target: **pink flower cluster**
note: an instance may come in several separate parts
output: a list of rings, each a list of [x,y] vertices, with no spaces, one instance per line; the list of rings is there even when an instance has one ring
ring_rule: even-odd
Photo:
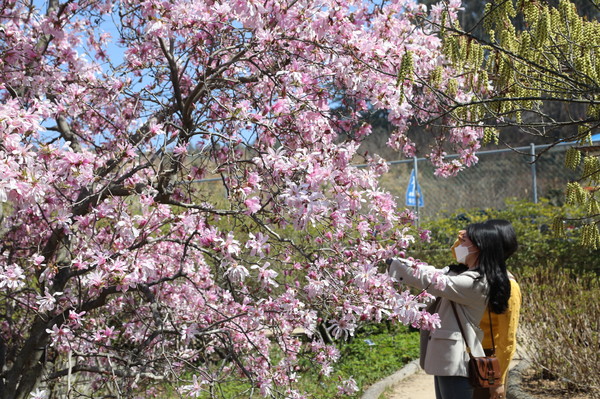
[[[361,324],[391,320],[434,329],[440,322],[423,311],[423,298],[397,291],[388,277],[377,270],[378,263],[405,250],[417,239],[427,240],[427,232],[413,232],[414,214],[401,208],[392,195],[381,188],[378,179],[388,171],[386,161],[377,154],[359,154],[360,143],[373,133],[360,114],[368,110],[386,110],[395,129],[388,145],[410,157],[417,149],[406,133],[412,121],[439,118],[445,111],[424,83],[437,67],[444,70],[441,88],[454,76],[440,51],[441,41],[427,22],[426,8],[408,0],[396,0],[374,7],[369,1],[334,1],[232,0],[220,1],[105,0],[92,2],[72,1],[51,10],[39,9],[43,2],[12,2],[0,12],[0,193],[2,216],[0,266],[0,312],[11,319],[0,330],[3,342],[15,350],[0,368],[13,378],[3,382],[7,390],[34,390],[23,382],[63,376],[65,369],[87,374],[91,388],[125,393],[153,392],[153,382],[180,375],[192,376],[180,384],[182,392],[197,397],[224,382],[246,377],[263,396],[303,398],[295,384],[305,355],[324,376],[330,375],[339,354],[324,338],[349,338]],[[439,175],[451,175],[475,162],[481,131],[454,128],[444,140],[462,151],[460,159],[447,163],[443,147],[429,150]],[[445,11],[451,24],[459,4],[454,0],[445,8],[433,7],[431,18],[438,22]],[[400,65],[409,52],[413,60],[413,77],[398,79]],[[340,382],[340,395],[357,391],[355,380]],[[458,77],[458,98],[465,100],[471,95]],[[333,110],[340,102],[348,106],[346,113]],[[367,167],[355,168],[357,160],[366,158]],[[49,360],[42,369],[26,366]],[[46,396],[42,387],[33,396]],[[297,334],[309,336],[309,345]]]

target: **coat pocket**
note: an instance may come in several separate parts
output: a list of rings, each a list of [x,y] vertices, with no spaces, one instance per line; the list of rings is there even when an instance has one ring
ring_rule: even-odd
[[[464,364],[464,355],[466,355],[465,346],[461,333],[456,331],[437,329],[431,335],[430,346],[427,351],[427,355],[432,357],[437,362],[441,365],[445,365],[448,372],[451,370],[460,370],[465,369],[466,373],[466,364]],[[449,374],[440,374],[444,376]],[[430,354],[430,350],[433,352]]]

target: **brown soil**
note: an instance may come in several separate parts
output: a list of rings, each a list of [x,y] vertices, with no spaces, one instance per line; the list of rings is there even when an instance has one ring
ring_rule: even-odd
[[[531,369],[523,373],[523,377],[521,387],[528,394],[537,399],[589,399],[594,398],[590,394],[579,392],[568,391],[564,385],[555,380],[550,380],[542,378],[540,374],[532,371]]]

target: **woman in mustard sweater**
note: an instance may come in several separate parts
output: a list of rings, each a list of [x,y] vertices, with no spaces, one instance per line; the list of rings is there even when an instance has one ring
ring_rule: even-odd
[[[502,378],[502,385],[495,388],[485,389],[475,389],[473,399],[504,399],[506,396],[506,379],[510,362],[516,351],[516,337],[521,304],[521,293],[520,288],[514,277],[509,272],[510,288],[510,295],[508,304],[508,308],[503,314],[489,313],[486,311],[480,323],[480,327],[484,332],[484,337],[482,342],[483,348],[487,352],[493,348],[490,325],[490,315],[494,335],[495,353],[499,362]],[[506,220],[494,219],[484,223],[495,227],[501,237],[505,259],[511,256],[518,248],[517,238],[511,223]]]

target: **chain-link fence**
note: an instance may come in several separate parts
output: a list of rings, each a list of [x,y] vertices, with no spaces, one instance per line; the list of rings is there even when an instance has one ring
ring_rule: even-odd
[[[433,165],[425,158],[417,158],[390,162],[389,172],[382,177],[381,185],[395,196],[399,207],[406,206],[405,199],[411,174],[414,168],[417,183],[423,200],[423,207],[408,206],[418,212],[419,219],[424,220],[435,217],[440,214],[448,214],[460,209],[492,208],[499,209],[505,208],[507,199],[516,199],[532,201],[537,203],[540,198],[547,198],[556,205],[564,204],[566,183],[581,176],[581,169],[573,170],[565,167],[565,152],[574,143],[563,143],[556,145],[533,145],[508,149],[477,152],[479,160],[477,164],[462,171],[455,177],[445,178],[435,176]],[[222,180],[218,178],[209,178],[196,181],[200,183],[213,183]],[[450,155],[446,158],[453,158],[457,155]],[[356,165],[361,168],[366,165]]]
[[[565,151],[574,144],[565,144],[553,146],[537,146],[533,145],[503,150],[482,151],[478,153],[479,160],[477,164],[462,171],[455,177],[448,178],[436,177],[434,173],[434,167],[424,158],[391,162],[389,173],[383,178],[382,185],[398,197],[398,205],[405,204],[406,193],[408,189],[411,171],[415,169],[420,192],[423,202],[423,207],[411,206],[419,212],[420,219],[427,219],[442,213],[449,213],[459,209],[488,208],[504,209],[507,198],[527,200],[536,202],[543,197],[550,199],[554,203],[559,204],[563,202],[566,183],[580,176],[580,171],[568,169],[564,165]]]

